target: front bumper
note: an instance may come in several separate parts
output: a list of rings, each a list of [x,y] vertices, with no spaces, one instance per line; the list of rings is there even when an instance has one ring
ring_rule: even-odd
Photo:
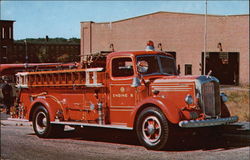
[[[179,126],[183,128],[192,128],[203,127],[214,126],[223,125],[236,122],[238,121],[238,116],[231,116],[233,117],[223,118],[211,119],[201,120],[197,120],[183,121],[179,122]]]

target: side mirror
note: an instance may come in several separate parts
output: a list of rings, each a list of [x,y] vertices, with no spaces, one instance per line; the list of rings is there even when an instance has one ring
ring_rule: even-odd
[[[141,86],[141,80],[137,77],[133,77],[133,81],[132,82],[131,87],[137,87]]]
[[[143,60],[144,61],[139,61],[137,64],[137,69],[139,73],[146,73],[147,72],[149,67],[148,62]]]

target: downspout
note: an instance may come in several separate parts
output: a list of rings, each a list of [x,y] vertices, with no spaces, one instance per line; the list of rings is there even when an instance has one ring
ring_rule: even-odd
[[[91,20],[90,25],[90,54],[92,54],[92,24],[93,22]]]
[[[81,22],[81,28],[80,32],[81,34],[80,49],[80,64],[84,64],[83,63],[85,59],[84,52],[84,46],[85,48],[84,41],[84,35],[85,37],[84,30],[84,24],[85,23]]]

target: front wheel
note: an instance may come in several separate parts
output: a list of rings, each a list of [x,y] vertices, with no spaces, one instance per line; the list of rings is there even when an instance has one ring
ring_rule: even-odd
[[[33,128],[37,136],[42,138],[46,138],[50,137],[59,136],[64,130],[64,126],[62,125],[55,125],[50,123],[50,121],[49,114],[47,110],[44,106],[40,106],[38,107],[37,107],[34,113],[33,120]]]
[[[221,116],[222,118],[229,117],[231,116],[230,112],[228,108],[225,103],[222,103],[221,106]]]
[[[148,149],[156,150],[160,150],[164,148],[166,145],[168,141],[169,133],[169,127],[168,122],[166,118],[162,112],[158,108],[152,107],[150,107],[145,109],[139,114],[138,118],[138,122],[136,125],[136,131],[138,138],[138,139],[142,145],[143,145]]]

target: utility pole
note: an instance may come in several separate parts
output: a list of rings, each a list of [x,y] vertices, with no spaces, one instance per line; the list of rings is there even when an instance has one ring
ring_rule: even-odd
[[[206,72],[206,57],[207,43],[207,0],[205,0],[205,16],[204,31],[204,47],[203,62],[203,73],[205,76]]]
[[[28,53],[27,40],[26,39],[24,40],[25,44],[25,63],[28,63]]]
[[[48,43],[49,39],[48,35],[46,35],[45,40],[45,52],[46,56],[44,57],[47,57],[48,54]],[[46,59],[45,61],[48,61],[47,58]]]

